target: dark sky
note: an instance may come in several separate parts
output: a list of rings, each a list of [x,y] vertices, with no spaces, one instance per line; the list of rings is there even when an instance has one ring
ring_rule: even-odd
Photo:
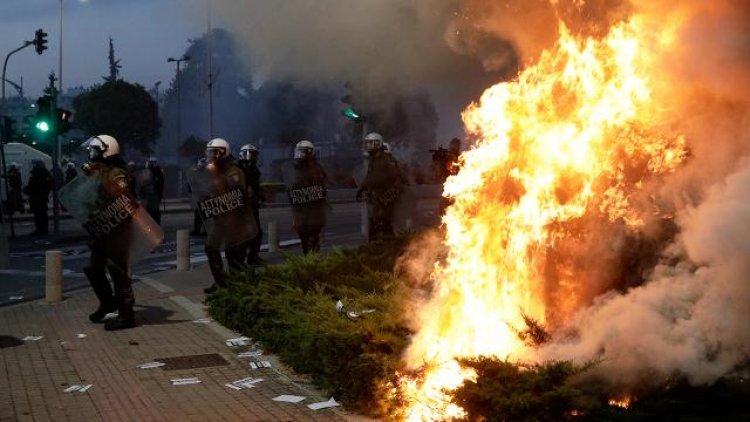
[[[175,72],[175,65],[166,61],[168,57],[181,55],[188,45],[188,39],[198,37],[206,31],[208,11],[206,0],[62,0],[63,8],[63,89],[81,85],[85,87],[102,82],[102,76],[108,75],[108,41],[111,36],[114,42],[116,58],[121,60],[121,78],[151,88],[157,80],[162,82],[162,90],[167,87]],[[60,0],[1,0],[0,5],[0,53],[4,56],[27,40],[32,40],[36,29],[42,28],[48,33],[49,49],[39,56],[31,46],[13,55],[9,60],[6,75],[9,80],[23,84],[27,96],[36,98],[47,83],[50,70],[58,74],[59,44]],[[14,95],[16,91],[10,86],[6,86],[6,96]],[[220,26],[215,15],[212,20],[214,26]]]

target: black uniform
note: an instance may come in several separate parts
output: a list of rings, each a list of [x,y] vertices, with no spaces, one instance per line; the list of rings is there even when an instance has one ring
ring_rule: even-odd
[[[24,209],[23,205],[22,188],[22,177],[19,169],[15,166],[11,166],[7,173],[9,192],[5,210],[8,215],[12,215],[16,212],[22,213]]]
[[[245,174],[247,186],[251,189],[252,193],[251,202],[253,217],[257,226],[257,235],[251,240],[242,246],[244,250],[243,254],[247,265],[256,265],[260,263],[259,254],[262,241],[262,229],[259,216],[260,201],[264,199],[261,190],[260,183],[261,173],[255,161],[240,160],[239,164]]]
[[[385,236],[392,236],[394,232],[392,220],[397,200],[403,189],[403,181],[396,161],[392,156],[381,149],[378,149],[369,154],[368,171],[358,195],[363,191],[367,191],[369,238],[369,242]]]
[[[29,197],[29,201],[30,209],[34,216],[35,228],[34,235],[44,235],[48,234],[48,199],[52,186],[53,181],[51,173],[42,165],[36,164],[31,171],[31,175],[29,182],[24,191]]]
[[[160,166],[156,165],[151,165],[145,170],[146,178],[142,180],[138,187],[139,198],[143,201],[144,206],[151,217],[159,224],[161,224],[161,211],[160,206],[162,201],[165,181],[164,173]]]
[[[320,251],[320,232],[325,225],[328,206],[326,199],[326,173],[313,156],[309,156],[303,159],[295,160],[295,174],[294,181],[288,193],[292,205],[293,225],[301,241],[304,254]]]
[[[129,328],[135,325],[134,310],[134,296],[132,288],[132,281],[128,273],[130,263],[129,244],[134,223],[132,218],[123,222],[105,237],[90,236],[89,243],[91,253],[89,265],[83,268],[100,303],[99,308],[89,316],[93,322],[100,322],[107,313],[117,310],[119,314],[118,319],[106,323],[104,328],[111,329]],[[127,169],[124,161],[119,154],[94,162],[87,163],[82,167],[87,175],[100,177],[101,185],[96,195],[98,202],[95,209],[103,209],[117,198],[124,196],[135,198],[131,182],[132,178]],[[114,285],[114,294],[106,275],[108,271]],[[133,198],[133,204],[138,205]]]

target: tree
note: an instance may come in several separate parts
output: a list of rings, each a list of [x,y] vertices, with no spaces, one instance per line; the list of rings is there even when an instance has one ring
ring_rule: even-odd
[[[179,157],[194,159],[203,156],[206,146],[207,141],[196,136],[189,136],[180,146],[178,150]]]
[[[144,154],[150,154],[152,150],[151,146],[160,133],[161,124],[156,103],[144,87],[138,84],[133,84],[120,80],[93,86],[76,97],[73,101],[73,106],[76,112],[75,119],[76,126],[90,136],[101,134],[108,134],[115,137],[119,141],[121,149],[132,148]]]

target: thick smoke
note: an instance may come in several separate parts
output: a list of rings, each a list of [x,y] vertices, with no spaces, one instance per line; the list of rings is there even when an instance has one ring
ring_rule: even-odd
[[[464,24],[461,0],[364,0],[358,1],[332,0],[267,1],[263,0],[213,0],[215,9],[244,46],[244,53],[257,82],[269,79],[311,85],[340,87],[344,80],[367,92],[367,100],[389,105],[399,93],[423,87],[431,92],[443,117],[452,120],[449,125],[455,135],[461,135],[453,126],[460,126],[460,111],[491,85],[512,76],[517,69],[517,56],[513,45],[480,29]],[[448,134],[439,134],[439,139],[448,138]]]

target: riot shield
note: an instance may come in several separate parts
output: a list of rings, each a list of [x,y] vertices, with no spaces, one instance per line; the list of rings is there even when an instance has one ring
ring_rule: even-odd
[[[103,251],[109,263],[117,266],[125,271],[163,241],[164,235],[161,228],[130,193],[122,193],[117,196],[109,194],[110,190],[104,188],[101,175],[83,175],[78,176],[62,187],[58,193],[60,202],[75,219],[84,227],[91,237],[92,247]]]
[[[193,199],[193,205],[200,215],[207,233],[206,246],[218,250],[224,250],[251,240],[256,236],[258,228],[254,219],[248,189],[238,180],[230,180],[226,174],[218,174],[211,168],[206,167],[201,169],[185,170]],[[237,167],[236,171],[242,172]]]

